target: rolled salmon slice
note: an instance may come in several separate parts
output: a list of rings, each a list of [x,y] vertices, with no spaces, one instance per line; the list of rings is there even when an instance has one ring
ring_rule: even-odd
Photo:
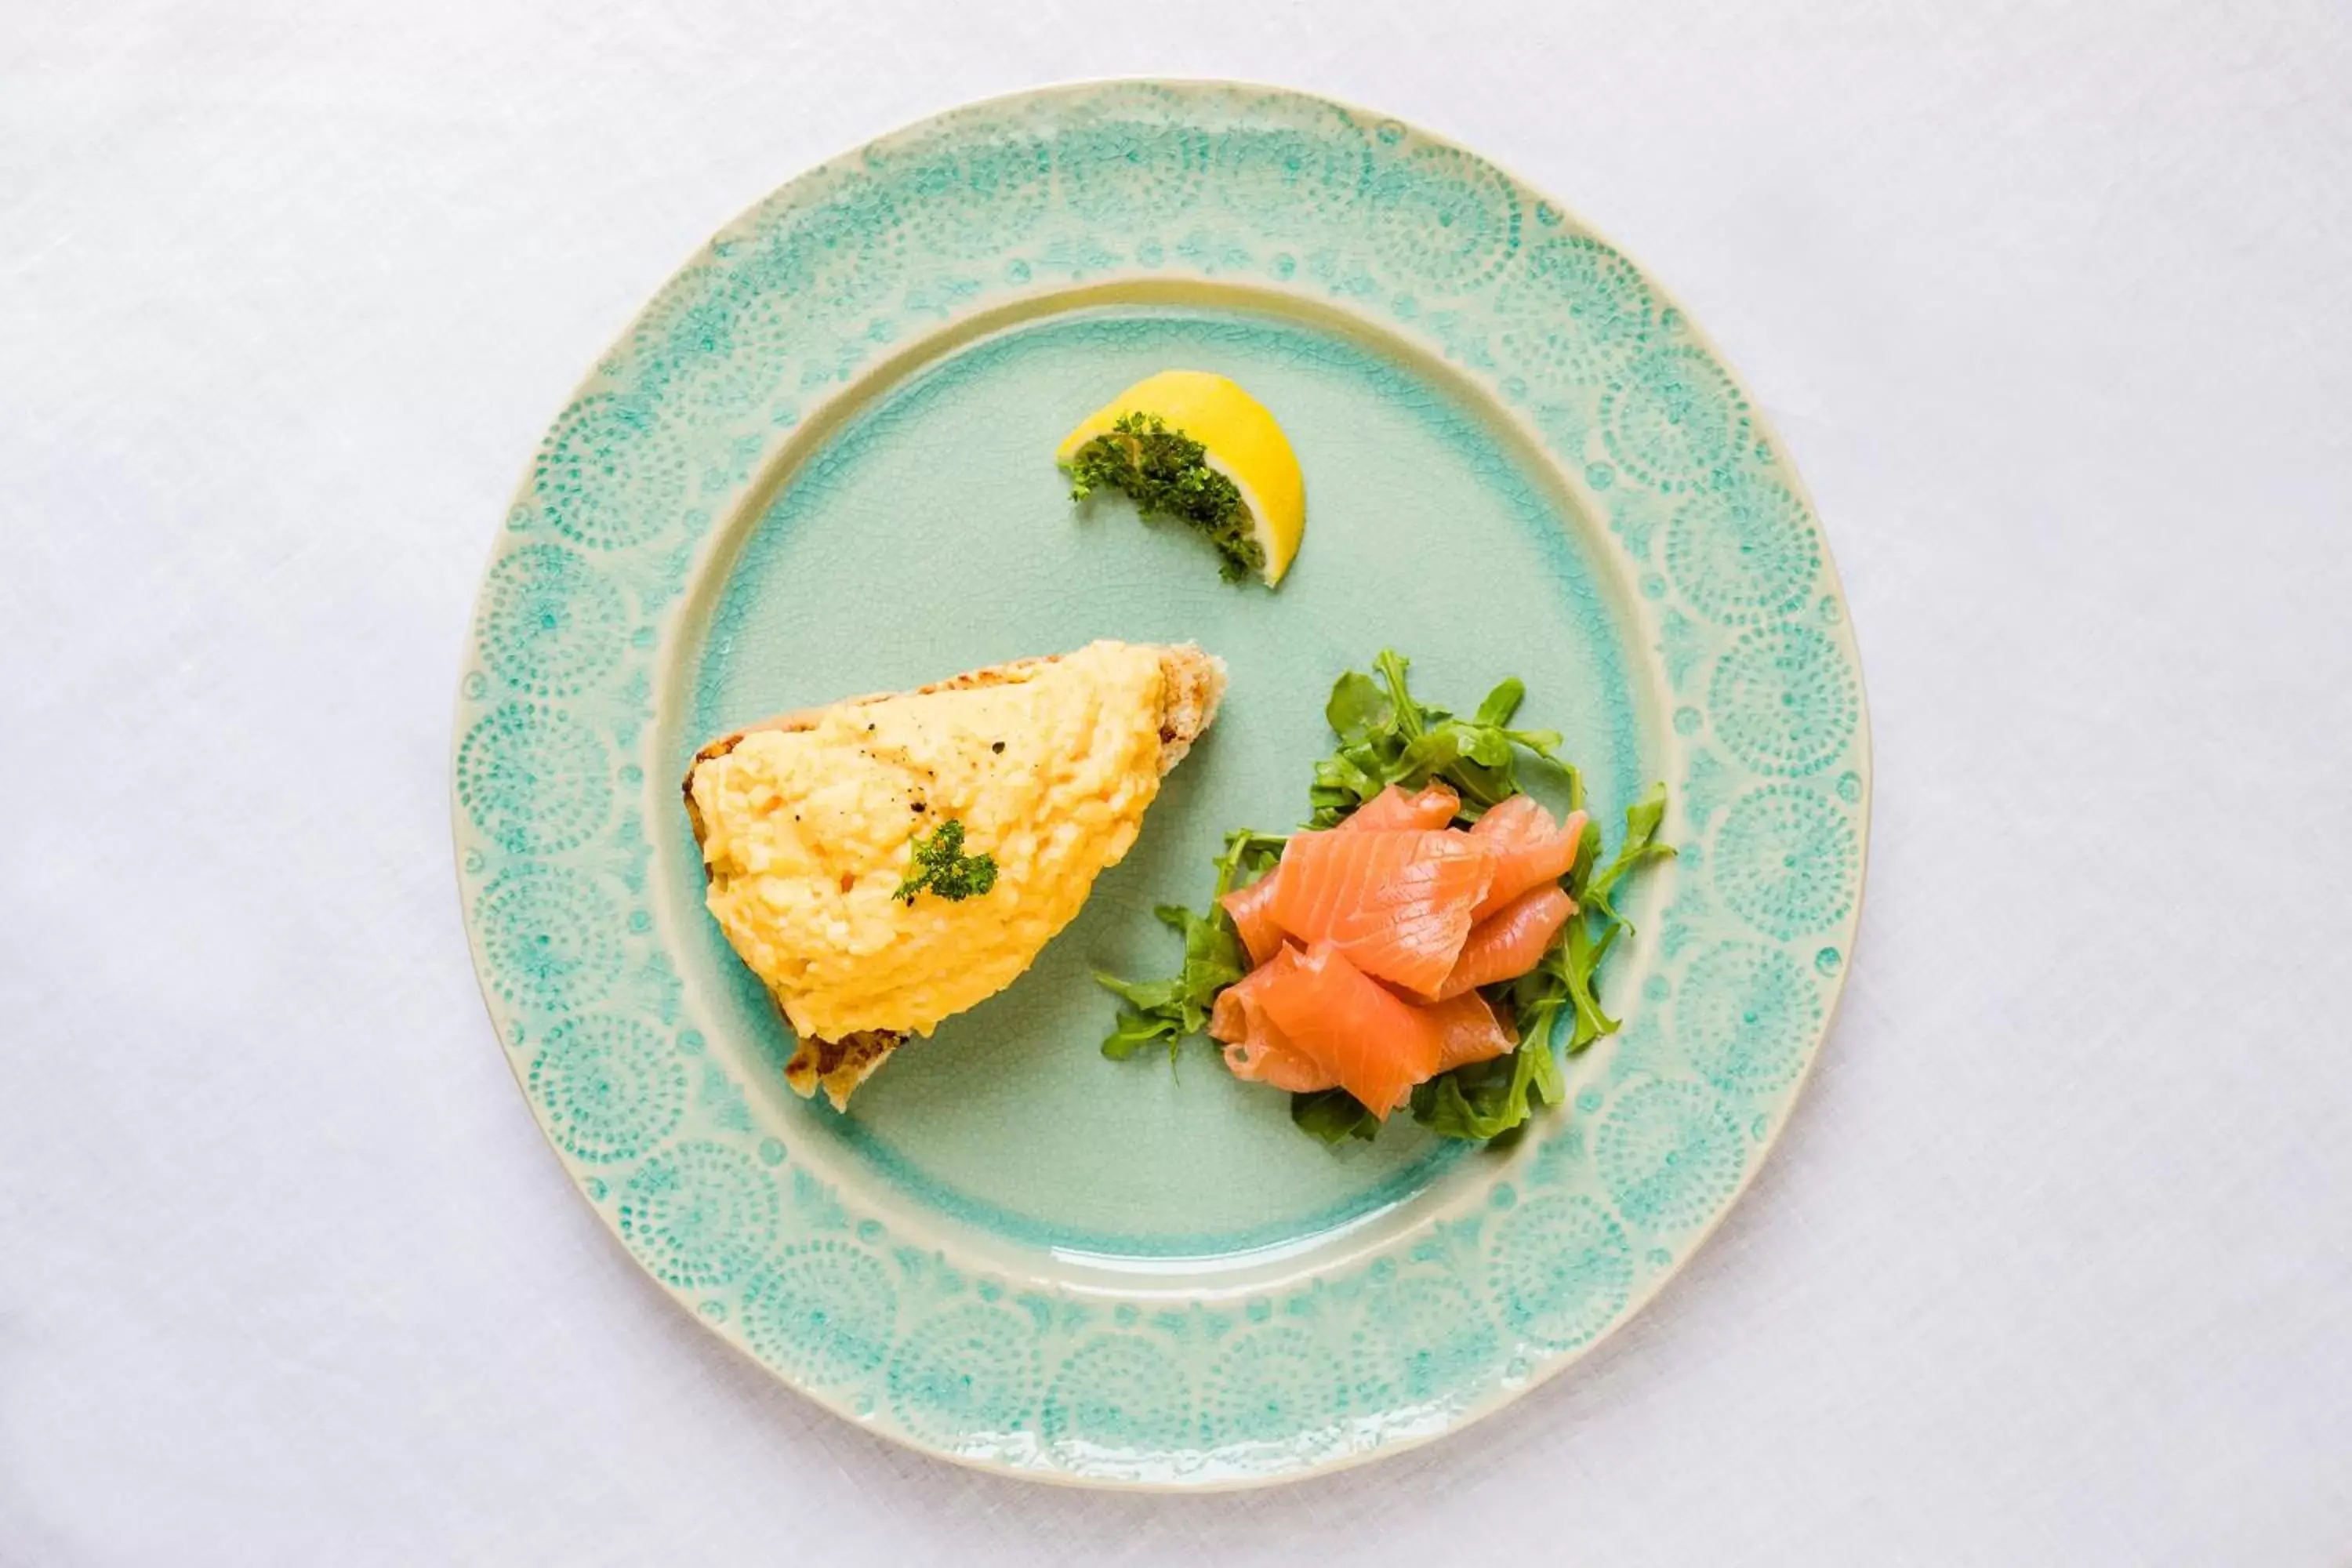
[[[1299,1005],[1318,1006],[1325,993],[1341,996],[1352,992],[1361,1009],[1317,1016],[1321,1051],[1376,1062],[1384,1050],[1402,1049],[1401,1071],[1419,1071],[1425,1055],[1424,1036],[1436,1039],[1434,1060],[1426,1076],[1510,1053],[1517,1042],[1482,996],[1472,991],[1434,1004],[1417,1005],[1372,982],[1373,989],[1402,1005],[1402,1013],[1392,1012],[1341,978]],[[1327,1063],[1284,1032],[1265,1005],[1268,991],[1283,987],[1300,988],[1301,950],[1286,943],[1274,959],[1218,994],[1210,1027],[1211,1036],[1224,1044],[1224,1060],[1235,1077],[1290,1092],[1315,1092],[1342,1085]],[[1420,1078],[1403,1084],[1391,1104],[1402,1104]],[[1368,1090],[1389,1093],[1386,1077]],[[1349,1030],[1345,1042],[1324,1037]]]
[[[1334,945],[1320,942],[1308,948],[1265,984],[1256,996],[1267,1017],[1292,1047],[1314,1059],[1331,1079],[1381,1120],[1406,1100],[1412,1088],[1438,1071],[1446,1048],[1446,1033],[1426,1009],[1412,1006],[1361,972]]]
[[[1469,831],[1469,836],[1489,846],[1497,854],[1495,874],[1473,918],[1483,921],[1531,889],[1559,879],[1572,868],[1586,818],[1582,811],[1571,813],[1566,823],[1555,823],[1544,806],[1528,795],[1511,796],[1489,809]]]
[[[1210,1021],[1210,1036],[1224,1044],[1224,1059],[1234,1075],[1246,1081],[1264,1082],[1288,1092],[1310,1092],[1335,1087],[1335,1081],[1314,1058],[1297,1048],[1265,1014],[1261,998],[1266,987],[1277,984],[1295,967],[1298,950],[1282,946],[1273,959],[1218,994]]]
[[[1577,907],[1557,882],[1544,882],[1528,890],[1474,926],[1449,976],[1436,993],[1441,1001],[1499,981],[1514,979],[1533,969]]]
[[[1270,911],[1283,931],[1304,944],[1328,943],[1345,954],[1355,969],[1433,997],[1451,972],[1496,872],[1496,848],[1475,836],[1455,831],[1370,830],[1297,833],[1286,848]]]

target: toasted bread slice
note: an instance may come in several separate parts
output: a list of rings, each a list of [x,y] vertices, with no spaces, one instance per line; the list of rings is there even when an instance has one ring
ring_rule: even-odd
[[[686,811],[698,846],[706,844],[707,827],[695,797],[696,774],[707,764],[733,752],[748,736],[764,731],[790,733],[813,730],[828,713],[908,698],[1026,682],[1071,655],[1054,655],[1016,660],[962,674],[905,692],[872,694],[782,715],[749,726],[708,743],[697,752],[682,784]],[[1162,776],[1180,761],[1213,720],[1227,680],[1223,661],[1192,644],[1155,646],[1161,677],[1158,769]],[[845,1110],[853,1090],[882,1065],[907,1037],[898,1030],[878,1028],[850,1031],[835,1040],[803,1037],[785,1071],[789,1084],[805,1099],[822,1087],[835,1108]],[[775,996],[781,1014],[783,998]]]

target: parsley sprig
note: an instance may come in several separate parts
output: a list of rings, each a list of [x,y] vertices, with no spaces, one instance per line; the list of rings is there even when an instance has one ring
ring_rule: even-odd
[[[1237,485],[1207,463],[1205,447],[1154,415],[1134,412],[1119,416],[1109,433],[1096,437],[1079,448],[1069,464],[1073,500],[1084,500],[1097,489],[1113,489],[1130,497],[1141,515],[1170,517],[1204,534],[1219,552],[1224,579],[1239,582],[1262,573],[1266,561]]]
[[[998,868],[991,856],[964,854],[965,828],[959,819],[950,819],[940,824],[929,836],[919,836],[911,841],[909,871],[893,896],[911,906],[919,893],[928,890],[952,902],[985,894],[994,886]]]

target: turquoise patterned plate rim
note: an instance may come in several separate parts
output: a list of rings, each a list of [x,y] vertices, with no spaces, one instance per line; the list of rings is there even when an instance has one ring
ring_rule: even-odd
[[[1131,1489],[1207,1489],[1282,1482],[1405,1448],[1481,1417],[1576,1361],[1650,1300],[1721,1221],[1784,1128],[1839,1001],[1860,911],[1871,796],[1867,717],[1854,638],[1821,525],[1784,450],[1721,355],[1648,274],[1561,206],[1466,149],[1376,113],[1286,89],[1225,82],[1110,81],[1048,88],[962,108],[896,132],[797,177],[723,230],[677,273],[602,358],[547,432],[507,515],[479,592],[456,709],[452,812],[466,929],[500,1047],[567,1175],[637,1263],[710,1331],[840,1416],[923,1452],[1030,1479]],[[776,1091],[775,1053],[718,969],[675,786],[715,608],[771,505],[889,387],[995,331],[1123,300],[1335,322],[1449,386],[1548,474],[1624,623],[1633,704],[1654,713],[1641,764],[1668,779],[1678,860],[1656,879],[1608,984],[1627,1027],[1571,1064],[1572,1100],[1509,1150],[1459,1163],[1328,1235],[1129,1268],[1006,1231],[892,1184],[817,1110]],[[944,657],[932,675],[991,661]]]

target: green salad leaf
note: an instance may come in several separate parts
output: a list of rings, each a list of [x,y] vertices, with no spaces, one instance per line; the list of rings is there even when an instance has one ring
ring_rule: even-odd
[[[1344,1089],[1334,1089],[1291,1095],[1290,1111],[1295,1126],[1331,1145],[1351,1138],[1369,1142],[1375,1138],[1381,1125],[1377,1118]]]
[[[1564,886],[1579,908],[1553,944],[1528,974],[1481,989],[1489,1003],[1515,1022],[1521,1044],[1510,1055],[1451,1069],[1415,1088],[1410,1105],[1413,1119],[1443,1136],[1485,1142],[1513,1134],[1538,1110],[1565,1098],[1563,1059],[1620,1028],[1600,1003],[1599,968],[1631,927],[1613,901],[1625,878],[1675,853],[1658,838],[1667,805],[1664,784],[1654,784],[1625,810],[1625,833],[1605,865],[1600,825],[1588,819]],[[1526,694],[1517,677],[1496,685],[1468,719],[1416,700],[1408,685],[1409,660],[1383,649],[1369,672],[1348,670],[1335,682],[1325,712],[1338,745],[1315,766],[1307,828],[1333,827],[1393,783],[1412,791],[1442,780],[1461,796],[1457,823],[1469,824],[1521,789],[1520,766],[1548,769],[1561,780],[1571,811],[1585,808],[1582,775],[1559,754],[1558,732],[1510,727]],[[1184,1039],[1205,1031],[1217,994],[1251,968],[1237,931],[1216,900],[1273,868],[1287,839],[1244,828],[1228,836],[1206,912],[1162,906],[1158,916],[1184,937],[1185,957],[1180,973],[1165,980],[1138,984],[1098,973],[1097,980],[1127,1003],[1102,1049],[1121,1060],[1150,1044],[1164,1041],[1172,1063]],[[1375,1137],[1380,1121],[1343,1089],[1292,1095],[1291,1118],[1298,1129],[1328,1143]]]
[[[1521,752],[1565,778],[1571,810],[1582,807],[1582,782],[1576,769],[1557,755],[1561,738],[1556,731],[1512,729],[1509,723],[1524,698],[1524,683],[1513,677],[1496,686],[1468,720],[1413,700],[1407,680],[1409,659],[1385,649],[1374,660],[1375,674],[1349,670],[1338,679],[1325,712],[1339,744],[1332,754],[1318,763],[1309,795],[1312,829],[1333,826],[1393,783],[1415,790],[1436,779],[1452,786],[1463,800],[1462,821],[1474,822],[1494,805],[1522,791],[1516,773]]]
[[[1096,980],[1127,1003],[1102,1047],[1104,1055],[1122,1061],[1153,1042],[1164,1040],[1171,1064],[1184,1038],[1205,1032],[1217,994],[1246,974],[1251,965],[1237,931],[1216,900],[1235,887],[1255,879],[1276,863],[1287,839],[1244,828],[1228,835],[1224,852],[1217,859],[1216,887],[1205,914],[1171,904],[1156,908],[1157,918],[1183,937],[1185,958],[1178,974],[1163,980],[1136,984],[1099,971]]]
[[[1489,1141],[1521,1127],[1536,1108],[1559,1102],[1565,1096],[1565,1074],[1559,1058],[1545,1037],[1532,1033],[1510,1055],[1454,1068],[1415,1088],[1411,1109],[1414,1119],[1444,1136],[1473,1141]]]

